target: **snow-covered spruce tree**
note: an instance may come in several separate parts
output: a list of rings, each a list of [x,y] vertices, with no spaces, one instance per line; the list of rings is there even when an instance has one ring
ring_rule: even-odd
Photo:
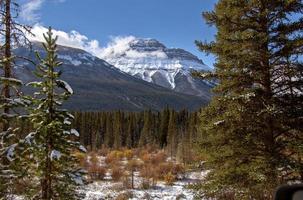
[[[200,132],[202,136],[200,149],[208,160],[208,166],[211,171],[202,187],[204,195],[221,199],[272,199],[275,188],[280,184],[303,180],[302,172],[303,116],[303,103],[302,58],[303,37],[302,32],[303,17],[302,19],[303,5],[301,0],[219,0],[214,11],[203,13],[208,24],[216,26],[218,31],[215,41],[210,43],[197,42],[200,49],[208,53],[212,53],[217,56],[214,72],[208,74],[198,73],[194,74],[204,78],[208,76],[217,78],[218,84],[214,91],[216,95],[209,106],[202,112]]]
[[[11,109],[15,109],[18,107],[23,107],[24,103],[18,96],[19,87],[23,84],[20,80],[12,78],[6,78],[1,72],[0,81],[0,90],[3,91],[3,88],[8,85],[10,89],[14,88],[14,93],[10,93],[10,98],[6,97],[1,91],[0,96],[0,124],[1,128],[0,135],[0,199],[7,199],[12,192],[12,185],[13,183],[19,175],[20,170],[15,166],[15,148],[18,143],[18,140],[16,136],[18,129],[8,126],[10,121],[14,120],[18,117],[18,113],[15,112],[7,113],[3,110]],[[7,62],[5,59],[0,62],[0,71],[4,70],[4,63]]]
[[[8,198],[7,195],[13,190],[12,184],[22,172],[20,165],[16,164],[15,149],[18,143],[20,137],[17,133],[16,128],[13,127],[12,122],[18,120],[16,119],[21,115],[17,112],[21,111],[20,107],[24,107],[24,101],[22,100],[19,88],[22,84],[22,82],[13,76],[13,68],[15,64],[15,61],[18,56],[13,53],[12,49],[20,45],[30,45],[26,35],[31,33],[31,28],[16,21],[17,16],[18,18],[19,8],[19,4],[13,0],[2,0],[0,3],[0,31],[1,41],[0,56],[1,61],[0,72],[1,76],[0,85],[0,131],[1,129],[0,138],[0,198]]]
[[[56,51],[56,42],[57,38],[54,38],[50,27],[49,31],[44,35],[45,43],[42,43],[47,54],[45,58],[41,58],[37,52],[37,57],[40,62],[37,66],[36,76],[41,79],[41,82],[32,82],[27,85],[35,87],[37,91],[35,92],[34,97],[28,97],[33,103],[34,107],[30,110],[29,117],[34,127],[34,132],[30,133],[25,139],[25,143],[29,144],[23,156],[28,156],[29,161],[29,173],[35,181],[37,179],[36,185],[29,186],[30,195],[32,199],[55,200],[53,199],[67,200],[78,199],[80,198],[76,190],[79,185],[83,184],[82,171],[79,167],[77,159],[73,154],[77,151],[85,151],[84,147],[79,144],[79,135],[77,131],[71,128],[71,123],[73,116],[66,110],[60,108],[62,104],[73,92],[70,86],[64,81],[59,79],[61,74],[58,68],[63,64],[58,61]]]

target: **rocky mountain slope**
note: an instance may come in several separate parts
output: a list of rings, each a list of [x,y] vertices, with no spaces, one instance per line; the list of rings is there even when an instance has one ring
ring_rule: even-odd
[[[211,94],[210,90],[214,85],[210,82],[193,78],[190,74],[192,70],[212,70],[207,66],[196,56],[182,49],[172,48],[168,48],[157,40],[151,39],[141,39],[133,38],[128,41],[123,47],[119,46],[110,48],[108,50],[103,58],[108,62],[123,71],[133,76],[135,76],[144,80],[173,90],[181,93],[198,96],[208,100],[211,98]]]
[[[59,58],[64,64],[62,68],[63,74],[62,79],[66,80],[73,87],[75,94],[65,106],[70,109],[75,110],[93,111],[94,110],[122,110],[137,111],[146,109],[159,110],[167,106],[180,110],[184,108],[192,109],[196,109],[207,103],[207,100],[199,97],[184,95],[154,84],[149,83],[122,72],[106,62],[82,50],[67,47],[59,46]],[[36,68],[32,63],[22,60],[18,60],[14,71],[14,75],[24,81],[25,83],[34,80],[33,72]],[[17,55],[21,55],[25,57],[30,57],[33,61],[35,57],[33,49],[43,53],[41,43],[34,43],[32,52],[24,48],[15,49]],[[29,88],[25,88],[25,92],[29,92]]]

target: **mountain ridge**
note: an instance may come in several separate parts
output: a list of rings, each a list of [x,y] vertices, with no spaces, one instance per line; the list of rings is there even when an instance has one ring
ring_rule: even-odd
[[[144,81],[125,73],[103,60],[98,58],[83,50],[64,46],[58,46],[58,58],[64,63],[62,67],[62,79],[67,81],[73,87],[75,94],[64,106],[72,110],[91,111],[101,110],[106,111],[117,110],[136,111],[140,111],[148,109],[155,110],[160,110],[168,106],[177,110],[186,109],[195,110],[206,104],[207,100],[193,96],[189,96],[174,92],[168,89]],[[23,60],[17,60],[17,64],[14,70],[14,74],[19,78],[25,82],[32,81],[36,79],[33,75],[35,68],[31,63]],[[36,62],[33,50],[36,50],[44,56],[45,54],[40,43],[34,42],[32,51],[22,47],[15,50],[16,55],[21,55],[25,57],[29,57]],[[30,92],[30,89],[25,89],[25,92]]]

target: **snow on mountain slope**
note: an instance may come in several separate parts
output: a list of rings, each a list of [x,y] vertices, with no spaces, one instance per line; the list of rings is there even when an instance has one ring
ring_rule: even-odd
[[[155,110],[161,110],[168,106],[177,110],[180,110],[185,108],[193,110],[197,109],[206,104],[209,100],[194,96],[184,95],[134,77],[120,70],[103,60],[98,58],[83,50],[64,46],[58,46],[58,57],[63,63],[61,70],[63,72],[62,79],[67,81],[73,89],[75,94],[71,97],[70,101],[66,102],[65,107],[74,110],[94,111],[97,110],[116,110],[139,111],[148,109]],[[33,64],[22,59],[18,59],[14,71],[14,76],[19,78],[25,83],[37,80],[32,72],[37,68]],[[32,43],[32,50],[22,47],[14,50],[17,56],[26,57],[35,62],[37,62],[34,51],[38,51],[44,58],[45,53],[40,42]],[[24,93],[32,92],[30,88],[24,87]]]
[[[157,40],[153,39],[140,39],[133,37],[128,37],[116,40],[105,48],[102,54],[102,58],[119,69],[129,74],[140,78],[148,82],[151,82],[164,87],[172,89],[178,92],[209,98],[211,98],[210,89],[213,85],[209,82],[192,78],[190,74],[191,70],[212,70],[203,63],[204,62],[194,55],[182,49],[172,48],[168,48]]]

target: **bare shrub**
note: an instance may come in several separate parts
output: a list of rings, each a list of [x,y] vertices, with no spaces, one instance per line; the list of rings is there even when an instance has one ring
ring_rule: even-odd
[[[119,167],[116,166],[112,168],[112,171],[111,176],[114,181],[120,181],[123,175],[124,175],[123,170]]]
[[[129,174],[131,178],[131,188],[134,189],[134,172],[138,170],[141,166],[141,163],[136,159],[133,159],[129,160],[126,166],[126,168],[129,172]]]
[[[106,170],[107,171],[105,167],[101,166],[98,164],[93,164],[89,166],[87,170],[89,175],[90,176],[92,180],[103,180],[106,174]]]

